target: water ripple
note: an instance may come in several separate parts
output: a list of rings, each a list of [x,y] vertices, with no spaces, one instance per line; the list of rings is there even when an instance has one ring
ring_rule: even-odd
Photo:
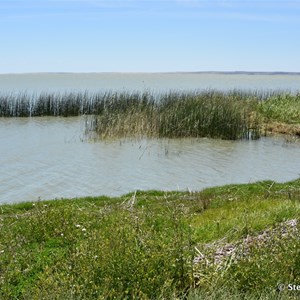
[[[83,135],[85,118],[60,118],[0,119],[0,163],[1,167],[0,180],[0,203],[42,199],[49,199],[65,197],[77,197],[89,195],[119,195],[139,189],[156,189],[169,190],[186,189],[199,190],[205,187],[233,183],[244,183],[267,179],[279,181],[291,180],[300,176],[300,142],[288,143],[282,138],[262,138],[257,141],[227,141],[206,139],[142,140],[135,141],[126,140],[90,142],[84,140]]]

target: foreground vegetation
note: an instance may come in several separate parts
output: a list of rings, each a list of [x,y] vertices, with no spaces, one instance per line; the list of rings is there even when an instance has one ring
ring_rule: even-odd
[[[0,206],[0,299],[191,299],[297,299],[300,295],[298,290],[289,291],[288,284],[300,284],[300,179],[282,184],[268,181],[242,185],[232,185],[206,189],[200,192],[179,192],[139,191],[117,198],[100,197],[34,202]]]
[[[87,131],[92,131],[102,138],[131,137],[209,137],[235,140],[244,138],[258,139],[262,134],[273,133],[280,133],[300,135],[300,93],[294,94],[283,92],[254,92],[236,91],[222,92],[213,90],[197,92],[172,92],[159,95],[148,93],[108,92],[95,94],[83,93],[50,94],[30,95],[26,94],[12,95],[0,95],[0,116],[5,117],[63,116],[94,115],[92,121],[87,123]]]

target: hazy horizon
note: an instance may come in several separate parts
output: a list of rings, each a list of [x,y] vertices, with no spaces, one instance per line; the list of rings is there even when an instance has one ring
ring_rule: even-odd
[[[251,75],[251,74],[258,75],[262,74],[263,75],[300,75],[300,72],[277,71],[245,71],[240,71],[156,71],[149,72],[145,71],[98,71],[91,71],[93,72],[85,71],[79,72],[73,71],[56,71],[24,72],[18,72],[4,73],[0,73],[0,75],[15,75],[38,74],[224,74]]]

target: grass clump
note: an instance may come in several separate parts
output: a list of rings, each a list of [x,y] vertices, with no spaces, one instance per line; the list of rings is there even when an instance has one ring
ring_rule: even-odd
[[[295,95],[287,94],[280,94],[270,97],[266,100],[260,103],[259,110],[267,121],[273,121],[285,123],[290,124],[300,124],[300,93],[299,93]]]
[[[207,189],[201,192],[137,192],[117,198],[102,197],[22,203],[15,205],[1,205],[0,210],[0,299],[211,299],[255,299],[263,297],[267,299],[289,299],[297,295],[287,289],[278,292],[278,284],[297,284],[300,280],[299,224],[300,220],[300,180],[281,184],[268,181],[244,185],[233,185]]]
[[[226,94],[214,91],[210,91],[199,93],[183,93],[174,92],[162,95],[156,102],[152,97],[145,96],[138,98],[136,102],[131,101],[124,106],[124,101],[119,98],[113,100],[112,105],[105,105],[103,110],[96,118],[91,128],[99,134],[101,138],[114,137],[150,137],[154,138],[167,137],[171,138],[192,137],[207,137],[227,139],[254,138],[259,138],[259,126],[254,115],[250,109],[252,105],[245,97],[242,93],[234,92]]]
[[[300,136],[300,95],[298,92],[296,95],[286,94],[281,94],[274,96],[272,96],[265,101],[261,102],[258,107],[258,112],[262,115],[263,119],[263,126],[266,132],[276,133],[289,134]]]

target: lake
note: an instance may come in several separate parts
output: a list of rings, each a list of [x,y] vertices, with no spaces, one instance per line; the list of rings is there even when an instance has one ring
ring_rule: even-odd
[[[282,182],[300,177],[300,140],[291,142],[282,137],[264,138],[254,141],[230,141],[206,139],[174,139],[112,140],[102,141],[90,139],[85,134],[85,125],[88,117],[78,117],[0,118],[0,203],[9,203],[32,200],[101,195],[116,196],[139,189],[146,190],[152,189],[169,190],[200,190],[206,187],[234,183],[245,183],[268,179]],[[99,91],[108,90],[119,91],[126,90],[162,92],[172,90],[218,89],[223,90],[237,89],[254,90],[288,90],[296,93],[300,86],[300,75],[255,75],[187,73],[153,74],[106,74],[18,74],[0,75],[0,93],[17,93],[25,91],[29,93],[77,91]]]
[[[276,75],[259,74],[261,75],[245,74],[201,73],[81,73],[40,73],[35,74],[0,74],[0,93],[13,92],[20,92],[38,93],[43,92],[88,91],[92,92],[105,91],[142,91],[163,92],[171,90],[181,91],[179,90],[190,91],[208,89],[229,90],[233,89],[254,90],[281,90],[294,92],[300,89],[300,74]]]

